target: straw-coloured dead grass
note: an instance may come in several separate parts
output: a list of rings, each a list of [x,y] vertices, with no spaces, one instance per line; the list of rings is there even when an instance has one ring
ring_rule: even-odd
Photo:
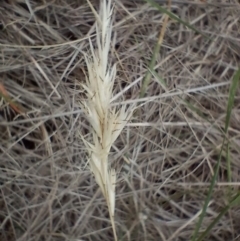
[[[178,240],[189,240],[193,233],[207,193],[222,143],[229,89],[232,78],[240,63],[240,7],[238,2],[211,1],[207,4],[202,1],[172,1],[171,10],[180,17],[194,25],[198,29],[215,41],[205,38],[170,19],[149,85],[143,98],[138,97],[164,19],[161,13],[141,0],[129,1],[115,1],[113,16],[113,29],[109,55],[109,65],[116,63],[116,74],[111,102],[111,108],[133,103],[138,109],[112,146],[108,157],[109,165],[117,172],[115,214],[116,231],[119,240]],[[81,104],[86,102],[86,97],[83,85],[89,75],[84,53],[90,53],[89,36],[94,49],[97,49],[95,17],[87,2],[78,0],[32,1],[2,1],[0,8],[0,90],[2,94],[0,116],[0,240],[37,241],[44,240],[114,240],[107,203],[87,162],[90,153],[83,140],[93,144],[92,127]],[[200,231],[205,230],[223,208],[227,205],[229,200],[239,189],[240,152],[239,145],[240,96],[238,91],[232,113],[229,131],[229,155],[225,147],[220,170],[207,213]],[[210,231],[208,240],[239,240],[240,208],[235,204]],[[99,1],[91,1],[97,12],[99,12]],[[230,181],[227,164],[231,160],[231,172]],[[168,4],[164,1],[155,1],[161,4]]]

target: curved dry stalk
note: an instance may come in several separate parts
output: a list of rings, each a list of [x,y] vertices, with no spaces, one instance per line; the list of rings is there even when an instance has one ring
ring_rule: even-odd
[[[108,158],[111,147],[119,135],[129,119],[131,115],[130,111],[124,105],[119,111],[115,107],[111,107],[111,103],[113,86],[116,75],[116,65],[109,67],[108,56],[109,52],[112,28],[112,22],[111,17],[113,8],[111,6],[111,1],[103,0],[101,4],[99,16],[92,7],[97,19],[96,29],[97,37],[97,48],[95,51],[90,40],[91,57],[85,55],[85,59],[88,71],[88,75],[86,83],[83,87],[86,93],[86,101],[82,104],[89,122],[92,128],[93,143],[85,142],[89,151],[89,159],[90,167],[101,190],[107,202],[115,240],[117,240],[116,230],[114,221],[115,199],[115,191],[116,175],[115,170],[111,169],[109,171]],[[88,0],[90,6],[92,5]]]

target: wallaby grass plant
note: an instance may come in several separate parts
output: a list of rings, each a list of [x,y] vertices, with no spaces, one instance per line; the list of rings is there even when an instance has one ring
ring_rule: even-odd
[[[82,106],[92,129],[92,135],[93,141],[91,142],[84,141],[89,153],[89,161],[90,167],[101,190],[107,202],[115,240],[117,240],[116,230],[114,221],[115,201],[115,196],[116,174],[115,170],[110,168],[108,157],[113,144],[130,118],[132,109],[130,110],[123,106],[119,109],[111,106],[111,100],[113,96],[113,91],[114,81],[116,77],[116,64],[111,64],[108,57],[111,45],[112,27],[112,18],[113,8],[111,0],[103,0],[100,5],[99,16],[95,11],[96,19],[96,33],[97,49],[94,49],[90,39],[90,51],[89,55],[85,54],[85,59],[87,66],[88,75],[86,78],[86,84],[82,85],[86,94],[86,100],[84,101]],[[90,2],[88,1],[89,5],[92,6]]]
[[[95,0],[83,1],[69,0],[41,1],[37,0],[25,1],[1,1],[0,12],[0,184],[0,241],[73,241],[103,240],[140,241],[211,240],[215,241],[238,240],[239,236],[239,157],[239,118],[240,98],[238,85],[240,50],[239,33],[240,7],[238,0],[223,1],[129,0],[102,1]],[[133,117],[131,104],[141,103]]]

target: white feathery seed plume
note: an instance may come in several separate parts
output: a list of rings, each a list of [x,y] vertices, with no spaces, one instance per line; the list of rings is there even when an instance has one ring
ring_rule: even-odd
[[[123,129],[130,117],[132,112],[124,106],[119,109],[111,106],[111,100],[113,96],[113,87],[116,74],[116,65],[110,66],[108,59],[109,50],[110,50],[112,26],[112,15],[113,9],[111,4],[111,0],[102,0],[99,14],[97,14],[90,2],[87,0],[95,15],[97,20],[96,27],[97,49],[94,49],[90,39],[90,45],[91,55],[85,55],[85,57],[88,73],[86,82],[83,86],[86,95],[86,99],[82,104],[84,110],[87,118],[91,126],[93,141],[90,143],[85,141],[85,143],[89,152],[89,160],[90,168],[93,173],[98,184],[107,202],[115,240],[117,240],[116,230],[114,221],[115,199],[115,191],[116,175],[115,170],[109,168],[108,157],[111,147]]]

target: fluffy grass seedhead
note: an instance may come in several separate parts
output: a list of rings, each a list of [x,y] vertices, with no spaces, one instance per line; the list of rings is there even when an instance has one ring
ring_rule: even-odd
[[[100,187],[103,194],[106,199],[108,206],[113,227],[115,238],[116,238],[114,223],[115,193],[116,173],[114,169],[109,168],[108,157],[111,147],[125,126],[131,115],[129,110],[124,105],[119,109],[111,106],[111,100],[113,96],[113,87],[116,76],[116,65],[110,66],[108,56],[111,44],[112,21],[111,17],[112,13],[111,1],[101,1],[100,13],[96,17],[98,21],[96,25],[97,49],[94,49],[91,41],[90,40],[91,55],[85,55],[85,59],[87,66],[88,74],[86,84],[82,86],[86,92],[86,99],[83,105],[87,118],[91,126],[93,139],[92,143],[86,142],[87,147],[89,151],[89,162],[91,170],[95,177],[96,181]]]

